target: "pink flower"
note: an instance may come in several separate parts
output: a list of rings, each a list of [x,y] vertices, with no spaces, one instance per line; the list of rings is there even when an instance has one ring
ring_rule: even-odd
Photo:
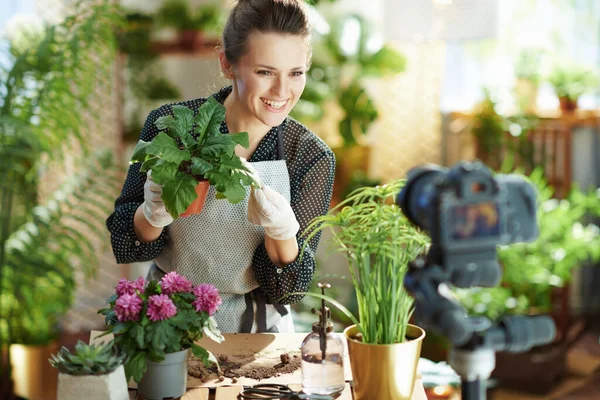
[[[173,302],[167,295],[163,294],[153,295],[148,298],[148,307],[147,314],[151,321],[157,321],[167,319],[173,317],[177,313],[177,309]]]
[[[142,309],[142,305],[143,301],[137,294],[132,294],[124,293],[117,299],[115,305],[114,310],[118,320],[121,322],[134,321],[138,321],[140,317],[140,310]]]
[[[205,311],[212,316],[217,310],[222,301],[217,288],[213,285],[205,283],[199,285],[195,287],[193,292],[196,297],[196,299],[192,304],[195,308],[197,312]]]
[[[168,273],[163,277],[161,281],[162,292],[168,295],[175,293],[184,292],[190,292],[192,289],[192,283],[186,278],[180,275],[173,271]]]
[[[143,277],[139,277],[136,281],[129,281],[125,278],[121,278],[115,288],[117,296],[121,296],[124,294],[135,294],[135,290],[143,291],[145,286],[145,281]]]

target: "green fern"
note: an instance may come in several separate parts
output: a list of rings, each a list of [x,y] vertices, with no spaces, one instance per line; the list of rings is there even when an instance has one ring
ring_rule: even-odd
[[[120,185],[122,175],[103,154],[101,160],[94,159],[83,173],[66,182],[45,205],[37,206],[32,209],[28,220],[10,235],[5,244],[4,283],[2,287],[3,298],[1,314],[12,329],[12,342],[27,343],[42,343],[52,336],[60,316],[67,312],[72,304],[76,284],[74,278],[75,270],[82,270],[87,278],[94,276],[100,251],[94,246],[95,242],[106,237],[103,231],[104,218],[111,212],[114,195]],[[3,324],[0,334],[4,339],[7,333]]]
[[[41,41],[17,52],[10,48],[0,59],[0,204],[0,343],[45,344],[56,334],[58,319],[70,309],[76,284],[74,277],[76,268],[82,270],[87,278],[92,276],[98,264],[96,244],[106,237],[102,225],[111,209],[121,178],[107,155],[93,156],[88,130],[91,122],[87,114],[97,121],[97,115],[93,115],[94,90],[105,82],[111,82],[116,54],[116,39],[114,33],[122,21],[120,10],[111,0],[78,1],[73,7],[73,14],[60,23],[46,28]],[[44,205],[39,205],[39,181],[52,165],[56,165],[77,154],[74,161],[80,173],[66,182]]]

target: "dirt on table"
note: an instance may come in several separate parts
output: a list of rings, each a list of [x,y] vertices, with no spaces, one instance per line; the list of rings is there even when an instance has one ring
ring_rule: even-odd
[[[292,373],[301,367],[301,363],[300,352],[295,352],[280,352],[279,354],[259,355],[253,353],[234,355],[225,355],[215,354],[220,364],[221,372],[218,371],[216,364],[207,368],[200,359],[193,356],[188,360],[188,375],[201,380],[203,382],[214,380],[222,380],[221,377],[236,379],[242,377],[258,380],[280,376],[280,375]]]

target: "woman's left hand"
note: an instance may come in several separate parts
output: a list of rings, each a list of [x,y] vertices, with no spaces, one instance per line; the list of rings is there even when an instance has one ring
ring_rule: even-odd
[[[263,226],[265,230],[265,234],[275,240],[287,240],[295,237],[299,229],[299,224],[291,207],[284,196],[275,191],[265,184],[261,189],[252,188],[248,203],[248,220],[255,225]]]

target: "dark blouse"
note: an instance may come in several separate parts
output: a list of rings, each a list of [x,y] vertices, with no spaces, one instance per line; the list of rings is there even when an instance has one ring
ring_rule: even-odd
[[[300,225],[297,240],[300,250],[305,242],[303,232],[312,219],[328,211],[332,194],[335,168],[335,157],[330,148],[317,135],[289,116],[283,123],[284,153],[290,177],[291,206]],[[106,224],[111,236],[111,242],[114,254],[118,263],[132,263],[152,260],[158,256],[169,239],[168,226],[164,229],[159,238],[152,242],[141,242],[136,236],[133,226],[133,217],[137,209],[144,202],[144,186],[146,174],[140,172],[140,162],[130,166],[121,194],[115,201],[115,211],[108,217]],[[301,258],[282,268],[272,263],[262,242],[255,251],[252,264],[257,281],[268,297],[273,300],[279,299],[290,292],[308,291],[315,268],[315,255],[320,237],[318,233],[309,242]],[[252,162],[277,160],[277,128],[272,128],[261,141],[248,161]],[[159,132],[154,123],[160,116],[173,115],[171,105],[164,105],[150,113],[141,132],[140,140],[151,141]],[[197,111],[207,98],[199,98],[178,103]],[[231,91],[231,87],[225,87],[212,96],[222,104]],[[303,296],[290,296],[282,300],[281,304],[290,304],[299,301]],[[224,121],[219,128],[223,134],[229,133]]]

